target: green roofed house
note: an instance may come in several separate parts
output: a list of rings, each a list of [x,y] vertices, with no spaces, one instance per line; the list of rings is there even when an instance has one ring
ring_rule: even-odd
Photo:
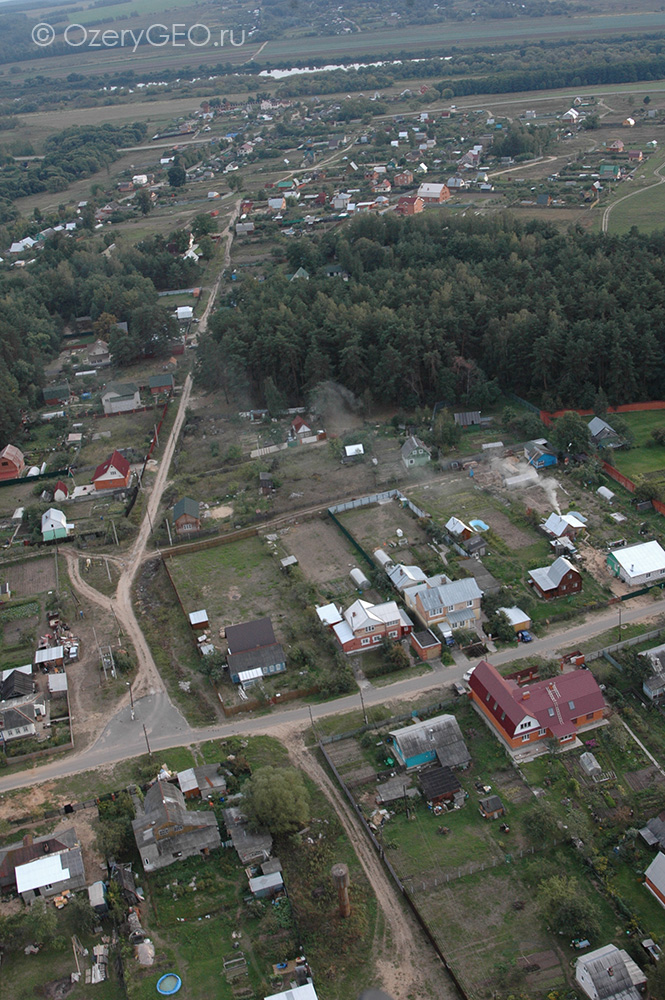
[[[601,164],[599,170],[600,179],[611,180],[620,180],[622,176],[622,169],[620,165],[616,164]]]
[[[160,375],[151,376],[148,381],[148,386],[150,391],[153,396],[165,393],[169,393],[173,391],[174,387],[174,379],[172,374],[165,373]]]
[[[201,527],[200,508],[199,502],[185,496],[175,504],[173,511],[173,522],[177,535],[185,535],[200,531]]]

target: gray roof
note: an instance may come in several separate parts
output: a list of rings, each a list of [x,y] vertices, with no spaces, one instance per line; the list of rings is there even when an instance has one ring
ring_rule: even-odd
[[[479,800],[480,805],[486,813],[489,813],[503,810],[504,808],[502,801],[498,795],[490,795]]]
[[[605,431],[605,435],[610,434],[616,436],[616,433],[612,427],[605,421],[599,417],[595,416],[588,424],[589,431],[594,438]]]
[[[430,450],[421,439],[414,435],[412,435],[403,443],[401,450],[401,454],[403,458],[407,458],[414,451],[418,449],[423,449],[430,456]]]
[[[529,571],[529,575],[539,586],[543,590],[550,590],[557,589],[561,581],[568,571],[572,570],[577,572],[573,564],[565,557],[561,556],[552,564],[548,567],[537,568],[533,570]]]
[[[652,834],[655,839],[655,843],[658,843],[660,847],[665,849],[665,810],[659,814],[659,815],[648,820],[645,828]]]
[[[249,829],[246,817],[239,808],[233,807],[222,811],[222,815],[225,825],[242,864],[265,861],[269,859],[272,849],[272,838],[270,834],[264,831],[256,832]]]
[[[609,1000],[609,998],[620,998],[620,1000],[636,1000],[640,997],[640,993],[634,984],[627,966],[619,949],[615,949],[609,954],[601,954],[594,958],[594,953],[578,961],[586,970],[592,981],[599,1000]]]
[[[278,642],[270,645],[242,651],[235,654],[228,653],[227,662],[231,673],[235,674],[241,671],[258,668],[263,669],[285,663],[285,656],[283,648]]]
[[[106,388],[102,394],[102,399],[109,394],[111,394],[122,397],[132,397],[139,392],[139,388],[137,384],[133,383],[128,383],[112,382],[107,384]]]
[[[131,823],[144,870],[148,871],[170,865],[180,857],[186,858],[220,846],[221,842],[217,821],[213,813],[187,809],[183,795],[178,787],[168,782],[158,781],[147,791],[143,804],[137,806],[137,818]]]
[[[27,695],[33,693],[33,682],[32,675],[18,670],[13,670],[0,684],[0,698],[2,701]]]
[[[188,497],[183,497],[174,505],[173,512],[173,520],[176,521],[184,514],[196,519],[200,518],[200,503]]]
[[[405,759],[415,756],[429,750],[442,751],[442,757],[439,757],[440,763],[449,766],[466,766],[471,759],[465,744],[456,717],[447,713],[389,733]]]
[[[226,626],[226,637],[230,653],[234,654],[264,646],[269,646],[276,643],[273,627],[270,619],[266,617],[242,624]]]
[[[420,598],[423,608],[428,611],[432,611],[440,607],[444,607],[481,598],[483,593],[473,577],[469,577],[426,590],[420,591]]]

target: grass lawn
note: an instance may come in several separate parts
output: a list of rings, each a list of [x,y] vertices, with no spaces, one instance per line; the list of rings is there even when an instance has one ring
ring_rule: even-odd
[[[665,220],[665,184],[654,185],[660,178],[655,172],[665,161],[661,151],[651,154],[645,163],[637,164],[634,180],[616,185],[614,192],[614,201],[623,198],[627,193],[631,196],[617,204],[609,214],[608,232],[613,235],[627,233],[634,226],[647,233],[662,227]]]
[[[621,414],[632,432],[635,444],[629,451],[618,450],[614,456],[617,469],[630,478],[663,470],[663,479],[665,479],[665,446],[658,446],[651,443],[651,431],[656,428],[665,427],[665,410],[661,411],[647,411]],[[661,187],[665,196],[665,184]]]

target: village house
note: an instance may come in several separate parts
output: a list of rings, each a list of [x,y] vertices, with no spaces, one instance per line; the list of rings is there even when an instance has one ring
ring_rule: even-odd
[[[410,435],[401,447],[401,458],[404,465],[407,468],[423,466],[429,463],[431,459],[431,452],[421,439],[414,435]]]
[[[639,655],[645,658],[652,666],[653,672],[643,680],[642,685],[643,692],[649,700],[657,704],[661,702],[665,696],[665,645],[661,645],[639,653]]]
[[[358,599],[343,614],[343,621],[333,625],[332,630],[343,651],[348,654],[364,651],[378,644],[385,638],[397,641],[413,630],[413,624],[406,614],[399,608],[394,600],[377,605]]]
[[[559,538],[566,537],[574,540],[585,528],[585,522],[573,512],[562,515],[553,512],[548,517],[541,525],[541,529],[545,534],[551,538]]]
[[[500,607],[497,611],[504,613],[516,633],[520,631],[528,630],[532,624],[531,620],[528,615],[515,605],[511,607]]]
[[[506,809],[498,795],[494,794],[479,799],[479,811],[482,817],[487,820],[494,820],[506,815]]]
[[[665,853],[660,851],[645,872],[645,886],[665,909]]]
[[[42,515],[41,522],[42,541],[47,542],[66,538],[74,528],[74,524],[67,523],[65,514],[61,511],[54,508],[50,508]]]
[[[290,430],[292,435],[295,437],[304,437],[311,436],[313,433],[312,427],[303,418],[299,413],[294,419],[291,424]]]
[[[566,557],[560,556],[550,566],[537,568],[529,571],[529,583],[541,598],[548,600],[580,592],[582,588],[582,578],[579,572]]]
[[[450,767],[439,766],[423,771],[419,775],[419,781],[425,800],[430,806],[435,807],[447,804],[461,806],[464,802],[465,794],[460,782]]]
[[[446,523],[445,528],[457,541],[461,541],[471,538],[474,533],[473,529],[455,516],[452,516]]]
[[[69,495],[69,489],[65,482],[58,480],[53,491],[53,500],[56,502],[61,502],[67,499]]]
[[[417,196],[406,196],[399,198],[396,208],[396,211],[401,215],[409,216],[422,213],[424,206],[424,202],[422,198],[416,195]]]
[[[377,552],[374,553],[375,557],[383,566],[394,587],[402,594],[413,587],[427,584],[428,579],[424,571],[416,565],[393,564],[388,555],[382,550],[377,550],[381,552],[381,557],[377,558]]]
[[[266,831],[257,831],[250,829],[247,818],[240,808],[236,806],[223,810],[222,815],[226,829],[240,860],[243,865],[247,865],[266,862],[270,858],[272,849],[272,836]]]
[[[221,846],[221,837],[214,812],[188,811],[183,794],[174,784],[159,780],[150,787],[142,803],[135,795],[136,818],[132,822],[132,829],[144,871],[149,872],[166,867],[178,860],[190,857],[204,855]]]
[[[183,497],[174,505],[173,512],[173,523],[175,530],[178,535],[185,535],[200,531],[201,527],[200,503],[188,497]]]
[[[105,415],[111,415],[126,412],[131,412],[140,408],[141,404],[139,388],[135,383],[109,383],[101,395],[101,401]]]
[[[619,436],[609,423],[596,416],[588,424],[588,428],[593,442],[598,448],[609,447],[616,447],[620,445],[621,441]]]
[[[641,1000],[646,990],[647,977],[626,951],[609,944],[578,957],[575,966],[575,979],[589,1000]]]
[[[178,772],[177,777],[179,788],[186,800],[200,798],[210,799],[214,795],[225,796],[227,784],[224,775],[219,773],[220,769],[220,764],[203,764]]]
[[[417,196],[422,199],[425,205],[432,204],[438,204],[442,203],[450,198],[450,192],[448,188],[445,184],[441,183],[424,182],[419,186]]]
[[[388,740],[400,764],[408,770],[437,760],[442,766],[465,769],[470,763],[471,757],[464,741],[457,719],[452,714],[444,714],[428,719],[419,721],[412,725],[389,732]]]
[[[130,462],[116,449],[103,464],[97,467],[93,475],[92,480],[96,490],[118,489],[125,488],[129,485],[131,474]]]
[[[665,577],[665,552],[657,541],[653,540],[642,543],[613,550],[608,553],[606,561],[609,570],[612,575],[619,578],[630,586],[644,586],[658,581]]]
[[[554,739],[561,744],[572,743],[579,733],[595,727],[602,721],[606,707],[597,682],[590,671],[581,669],[521,687],[514,681],[502,677],[493,665],[483,659],[474,669],[468,682],[474,706],[507,748],[513,750],[547,739]]]
[[[148,381],[148,387],[152,396],[171,393],[175,390],[173,374],[164,373],[156,375],[150,377]]]
[[[545,438],[531,440],[524,448],[524,456],[529,464],[538,469],[554,466],[557,464],[557,457],[555,451],[550,447]]]
[[[227,662],[232,683],[247,685],[264,677],[286,671],[286,657],[282,646],[277,642],[271,621],[267,617],[246,623],[226,627],[226,637],[228,645]]]
[[[87,352],[86,358],[88,364],[98,367],[110,364],[111,358],[108,343],[101,339],[97,339],[91,346]]]
[[[25,468],[25,461],[22,451],[13,445],[8,444],[0,452],[0,481],[13,479],[21,477]]]
[[[3,887],[14,888],[28,905],[40,898],[48,899],[61,894],[65,890],[74,891],[85,887],[86,879],[81,847],[74,829],[70,828],[58,834],[37,838],[27,835],[21,845],[12,845],[0,853],[0,869]]]
[[[71,396],[71,391],[68,381],[52,385],[43,389],[44,404],[48,405],[60,405],[69,403]]]
[[[474,578],[470,577],[433,587],[423,586],[407,591],[405,597],[408,605],[413,608],[426,627],[444,623],[451,629],[466,627],[475,623],[481,616],[480,602],[483,594]]]
[[[34,702],[26,702],[16,701],[11,705],[0,705],[0,743],[6,744],[11,741],[36,736],[36,728],[35,721],[37,717],[36,706]]]
[[[629,162],[636,163],[641,163],[643,160],[643,152],[640,150],[628,150],[628,158]]]
[[[620,139],[616,139],[608,144],[607,149],[613,152],[624,152],[624,142]]]
[[[78,843],[75,830],[71,828],[56,835],[52,834],[36,837],[31,834],[26,834],[20,842],[10,844],[0,849],[0,890],[16,890],[16,869],[38,859],[48,856],[55,856],[74,848]]]
[[[406,188],[412,186],[414,182],[414,173],[410,170],[407,169],[395,174],[393,178],[393,185],[396,187]]]

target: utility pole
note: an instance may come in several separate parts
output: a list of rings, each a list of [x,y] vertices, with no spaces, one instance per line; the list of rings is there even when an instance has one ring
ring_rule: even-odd
[[[58,556],[58,546],[56,541],[55,550],[55,586],[56,600],[59,601],[59,579]]]
[[[116,546],[120,547],[119,546],[119,543],[117,535],[117,533],[114,521],[111,521],[111,523],[115,540]]]
[[[156,444],[158,448],[159,446],[159,440],[157,426],[155,423],[154,428],[154,441]]]
[[[109,559],[105,558],[105,562],[107,574],[109,582],[111,584],[112,580],[109,567],[108,560]]]
[[[363,697],[362,688],[359,688],[360,699],[364,718],[365,725],[368,725],[368,718],[365,706]]]
[[[619,642],[621,638],[622,618],[622,603],[623,602],[619,601],[618,611],[619,617]]]
[[[145,723],[142,724],[147,747],[148,753],[151,759],[152,759],[152,753],[148,739],[147,731],[146,730]]]
[[[131,682],[126,682],[129,690],[130,699],[131,713],[131,720],[134,721],[135,719],[135,712],[134,707],[133,694],[131,684]]]
[[[168,517],[165,520],[168,535],[169,539],[169,544],[171,548],[173,546],[171,531],[169,522]]]

